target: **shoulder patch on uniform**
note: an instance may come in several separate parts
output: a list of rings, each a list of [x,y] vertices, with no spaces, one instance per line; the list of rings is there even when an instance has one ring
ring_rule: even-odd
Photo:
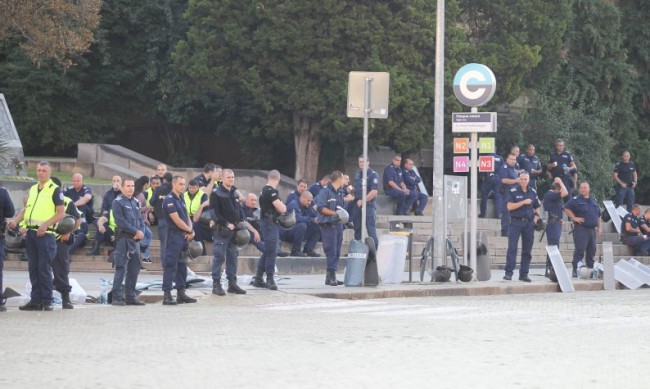
[[[510,188],[511,193],[512,192],[514,192],[518,189],[515,187],[514,187]]]
[[[167,206],[169,208],[173,208],[174,206],[174,204],[172,203],[168,203]]]

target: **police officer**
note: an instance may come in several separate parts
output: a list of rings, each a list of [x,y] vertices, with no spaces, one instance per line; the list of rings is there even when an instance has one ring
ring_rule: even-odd
[[[56,243],[54,231],[55,225],[64,217],[65,211],[63,203],[63,195],[59,187],[50,180],[51,166],[46,160],[38,163],[36,175],[38,182],[31,187],[25,207],[14,219],[9,222],[9,228],[14,229],[21,222],[21,233],[26,234],[26,250],[28,261],[29,275],[32,288],[29,302],[18,309],[28,311],[40,310],[47,311],[53,311],[52,300],[53,284],[51,264],[56,253]]]
[[[521,171],[518,178],[519,184],[512,186],[508,193],[507,206],[510,217],[510,222],[508,228],[508,244],[504,280],[511,280],[516,264],[516,256],[520,236],[522,240],[521,261],[519,275],[519,281],[532,282],[528,276],[532,250],[534,239],[534,232],[535,224],[540,217],[538,213],[540,205],[536,191],[528,186],[530,179],[527,171]]]
[[[568,192],[570,196],[576,184],[577,180],[577,169],[575,163],[571,154],[564,150],[565,144],[561,138],[555,141],[555,151],[551,154],[549,162],[547,166],[547,170],[550,174],[552,179],[560,176]]]
[[[204,166],[202,173],[195,177],[189,182],[195,181],[201,191],[203,191],[207,196],[211,193],[214,188],[215,184],[218,185],[216,181],[220,178],[220,174],[216,174],[217,169],[217,165],[209,163]],[[221,172],[221,168],[219,171]]]
[[[384,193],[397,201],[396,215],[407,215],[417,198],[417,193],[414,192],[408,189],[404,183],[401,167],[401,156],[395,155],[392,159],[390,164],[385,168],[382,176]]]
[[[643,256],[649,255],[650,249],[650,239],[642,230],[640,217],[641,209],[640,205],[634,204],[631,211],[623,218],[621,231],[622,231],[621,237],[622,243],[633,248],[636,255]]]
[[[493,157],[493,166],[494,168],[493,173],[485,174],[482,181],[481,188],[481,196],[479,218],[483,218],[486,216],[487,202],[490,193],[494,193],[494,201],[497,218],[500,218],[501,213],[500,206],[502,196],[500,192],[500,181],[498,173],[503,164],[503,158],[496,152],[490,155]]]
[[[121,192],[122,181],[121,177],[116,175],[112,177],[112,188],[105,192],[102,202],[100,213],[100,218],[103,217],[108,219],[114,199],[118,197]],[[101,226],[97,220],[97,229],[94,242],[92,248],[86,254],[95,256],[100,254],[100,245],[106,241],[109,241],[112,235],[105,230],[105,227]]]
[[[562,181],[559,177],[554,179],[554,181],[549,191],[543,196],[543,205],[544,209],[548,214],[546,230],[547,244],[550,246],[559,246],[562,230],[562,226],[563,222],[562,217],[562,199],[568,195],[567,190]],[[550,269],[552,266],[550,259],[547,253],[546,267],[545,276],[548,276]]]
[[[335,171],[330,174],[331,181],[319,194],[315,201],[318,213],[318,222],[320,227],[323,249],[327,259],[327,273],[325,281],[325,285],[335,286],[343,284],[336,279],[336,272],[340,256],[341,240],[339,236],[342,232],[338,223],[339,219],[336,211],[338,207],[343,207],[344,203],[342,198],[337,191],[343,185],[343,173],[339,171]]]
[[[428,201],[428,195],[420,192],[419,185],[422,181],[422,180],[418,175],[413,167],[414,167],[414,163],[412,159],[406,159],[404,166],[402,170],[403,174],[404,183],[408,189],[416,194],[416,200],[413,205],[414,209],[414,214],[417,216],[423,216],[423,211],[425,208]]]
[[[519,183],[518,176],[516,170],[516,158],[515,154],[511,153],[507,155],[506,163],[498,170],[497,174],[499,178],[499,183],[496,189],[501,194],[498,196],[501,221],[501,236],[505,237],[509,236],[508,231],[510,218],[508,209],[507,208],[507,203],[511,187]],[[498,198],[495,194],[495,200]]]
[[[277,217],[287,212],[287,208],[280,198],[277,189],[281,176],[277,170],[271,170],[268,175],[268,179],[267,183],[262,189],[259,202],[261,210],[261,233],[264,237],[264,252],[258,263],[254,286],[259,287],[265,287],[271,290],[277,290],[277,286],[274,280],[274,274],[279,242],[279,227]],[[266,272],[266,283],[263,282],[263,276]]]
[[[84,214],[87,223],[93,223],[95,219],[94,219],[93,196],[91,188],[83,184],[83,176],[77,173],[72,176],[72,185],[64,192],[64,196],[70,198],[74,203],[78,210]]]
[[[52,262],[53,280],[54,289],[58,291],[61,295],[62,305],[62,309],[74,309],[70,299],[71,286],[69,282],[70,262],[70,246],[74,243],[75,235],[71,233],[61,235],[57,234],[56,239],[56,254]],[[64,195],[64,206],[66,215],[72,216],[75,220],[75,230],[78,229],[81,223],[81,216],[73,201],[68,197]],[[61,181],[56,177],[51,177],[51,179],[57,186],[61,187]]]
[[[201,185],[196,179],[191,179],[188,184],[187,190],[182,195],[186,207],[186,211],[188,215],[195,234],[194,240],[201,242],[208,241],[212,241],[212,232],[209,227],[199,222],[201,215],[209,206],[209,197],[201,189],[200,191]],[[205,244],[204,246],[204,256],[205,254]]]
[[[307,182],[305,180],[301,179],[297,182],[296,188],[294,191],[290,192],[288,196],[287,195],[286,203],[287,205],[291,203],[293,201],[299,198],[304,192],[308,190]],[[314,197],[313,193],[312,195],[312,199]],[[320,188],[317,190],[320,191]]]
[[[617,207],[626,203],[628,212],[631,212],[631,208],[635,201],[635,195],[634,190],[637,184],[637,168],[636,163],[630,160],[630,154],[627,150],[622,153],[622,160],[615,165],[613,172],[613,178],[616,182],[615,190],[616,188],[615,207]]]
[[[574,224],[574,229],[573,234],[574,240],[573,271],[572,273],[573,277],[577,277],[577,267],[586,255],[586,266],[593,269],[594,260],[594,256],[596,252],[596,243],[597,235],[601,235],[601,212],[596,199],[590,196],[590,185],[586,182],[581,182],[579,189],[579,195],[574,197],[564,205],[564,210],[568,217]]]
[[[532,143],[527,146],[526,154],[521,155],[517,158],[517,162],[520,168],[527,171],[530,177],[530,182],[529,187],[537,191],[537,183],[538,179],[542,173],[542,168],[541,163],[539,159],[535,154],[535,147]]]
[[[324,175],[321,179],[313,184],[308,188],[309,192],[311,192],[314,198],[316,198],[322,189],[326,187],[330,182],[330,175]]]
[[[238,249],[234,241],[236,229],[242,228],[243,217],[237,189],[234,185],[235,177],[233,171],[225,168],[222,172],[222,183],[210,194],[210,207],[214,213],[215,229],[213,233],[213,260],[212,264],[213,294],[221,296],[226,294],[221,284],[222,265],[226,262],[226,275],[228,282],[228,293],[245,294],[247,293],[237,285],[237,267]]]
[[[112,203],[112,218],[115,223],[115,249],[113,253],[113,259],[115,270],[112,295],[113,293],[112,305],[118,306],[131,305],[141,306],[145,303],[136,298],[136,285],[141,266],[140,246],[139,241],[144,238],[144,222],[140,213],[138,201],[133,196],[135,183],[133,179],[125,178],[122,184],[121,193]]]
[[[162,205],[166,197],[172,190],[171,182],[173,178],[172,174],[168,172],[165,172],[162,178],[161,185],[155,189],[152,196],[149,200],[149,204],[153,207],[155,216],[158,223],[158,235],[160,242],[160,253],[161,261],[164,261],[164,250],[166,246],[167,226]],[[164,263],[162,263],[163,267]]]
[[[378,193],[378,184],[379,178],[377,173],[370,166],[370,162],[368,159],[367,163],[366,200],[366,227],[368,236],[372,238],[375,243],[376,248],[378,244],[378,239],[376,231],[376,197]],[[362,233],[361,216],[363,199],[363,176],[364,160],[363,156],[359,156],[358,161],[359,170],[355,173],[354,180],[354,205],[352,208],[351,216],[354,228],[354,238],[361,241]]]
[[[292,243],[292,247],[291,256],[302,257],[320,257],[320,255],[314,251],[314,249],[320,237],[320,230],[316,221],[317,215],[313,205],[313,198],[310,192],[305,191],[300,197],[287,205],[287,212],[294,211],[296,218],[296,224],[289,229],[280,229],[280,240]],[[304,250],[302,248],[304,242]]]
[[[13,203],[6,188],[0,187],[0,312],[6,311],[3,293],[3,267],[4,259],[6,255],[4,243],[4,235],[7,227],[6,222],[6,218],[14,217],[15,209]]]
[[[187,253],[183,253],[188,248],[188,241],[192,240],[194,236],[194,232],[190,218],[188,214],[186,205],[183,198],[183,193],[185,189],[185,179],[179,175],[172,178],[172,191],[168,194],[163,202],[163,208],[168,228],[168,232],[163,263],[164,268],[162,289],[164,293],[162,305],[173,305],[187,303],[196,303],[197,300],[188,296],[185,292],[187,275]],[[174,299],[171,294],[172,287],[172,283],[175,283],[177,291],[177,299]],[[197,193],[206,194],[198,191],[198,185],[195,185]]]

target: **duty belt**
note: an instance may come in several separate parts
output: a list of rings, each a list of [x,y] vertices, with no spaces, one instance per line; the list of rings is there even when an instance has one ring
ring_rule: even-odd
[[[510,221],[523,221],[525,222],[530,221],[533,219],[526,217],[510,217]]]

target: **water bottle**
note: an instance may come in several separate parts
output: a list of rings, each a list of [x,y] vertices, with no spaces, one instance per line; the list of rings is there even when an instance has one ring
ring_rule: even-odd
[[[30,281],[27,281],[26,285],[25,286],[25,294],[27,297],[31,297],[32,286]]]
[[[106,279],[102,278],[100,280],[100,304],[104,305],[108,304],[108,284]]]
[[[599,274],[598,269],[595,263],[594,266],[592,270],[592,279],[598,280],[597,279],[599,278]]]

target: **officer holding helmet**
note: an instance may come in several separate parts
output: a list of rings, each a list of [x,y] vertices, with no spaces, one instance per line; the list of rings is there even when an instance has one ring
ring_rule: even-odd
[[[528,276],[534,237],[535,225],[540,217],[538,211],[540,205],[536,191],[528,187],[530,179],[528,172],[524,171],[519,173],[518,184],[512,186],[508,192],[508,196],[506,206],[509,213],[510,222],[508,228],[508,245],[505,270],[504,280],[511,280],[516,264],[516,256],[520,236],[522,241],[521,261],[519,275],[519,281],[532,282]]]
[[[563,220],[562,219],[563,214],[562,209],[562,199],[568,195],[568,192],[561,178],[556,177],[549,191],[543,196],[543,203],[544,209],[548,214],[547,225],[546,229],[547,243],[550,246],[559,246],[561,236]],[[546,270],[544,275],[548,277],[552,265],[550,259],[547,253]]]
[[[4,235],[7,227],[5,218],[13,217],[15,211],[13,203],[6,189],[0,186],[0,257],[0,312],[6,311],[3,294],[3,266],[5,255],[6,255],[4,243]]]
[[[340,256],[341,240],[339,236],[342,232],[339,226],[339,217],[336,208],[345,206],[343,199],[338,192],[343,183],[343,174],[339,171],[335,171],[330,175],[331,181],[317,196],[315,202],[317,207],[318,215],[317,219],[320,227],[323,249],[327,259],[327,273],[325,281],[325,285],[335,286],[343,284],[336,279],[336,272]]]
[[[164,294],[163,305],[173,305],[187,303],[195,303],[197,300],[190,297],[185,294],[187,274],[187,257],[183,258],[183,251],[187,251],[188,241],[192,240],[194,236],[194,232],[191,221],[187,212],[187,208],[183,198],[183,193],[185,189],[185,179],[179,175],[172,178],[172,190],[165,198],[162,205],[168,228],[166,244],[163,263],[164,270],[162,287]],[[171,294],[172,282],[176,283],[177,295],[176,301]]]

